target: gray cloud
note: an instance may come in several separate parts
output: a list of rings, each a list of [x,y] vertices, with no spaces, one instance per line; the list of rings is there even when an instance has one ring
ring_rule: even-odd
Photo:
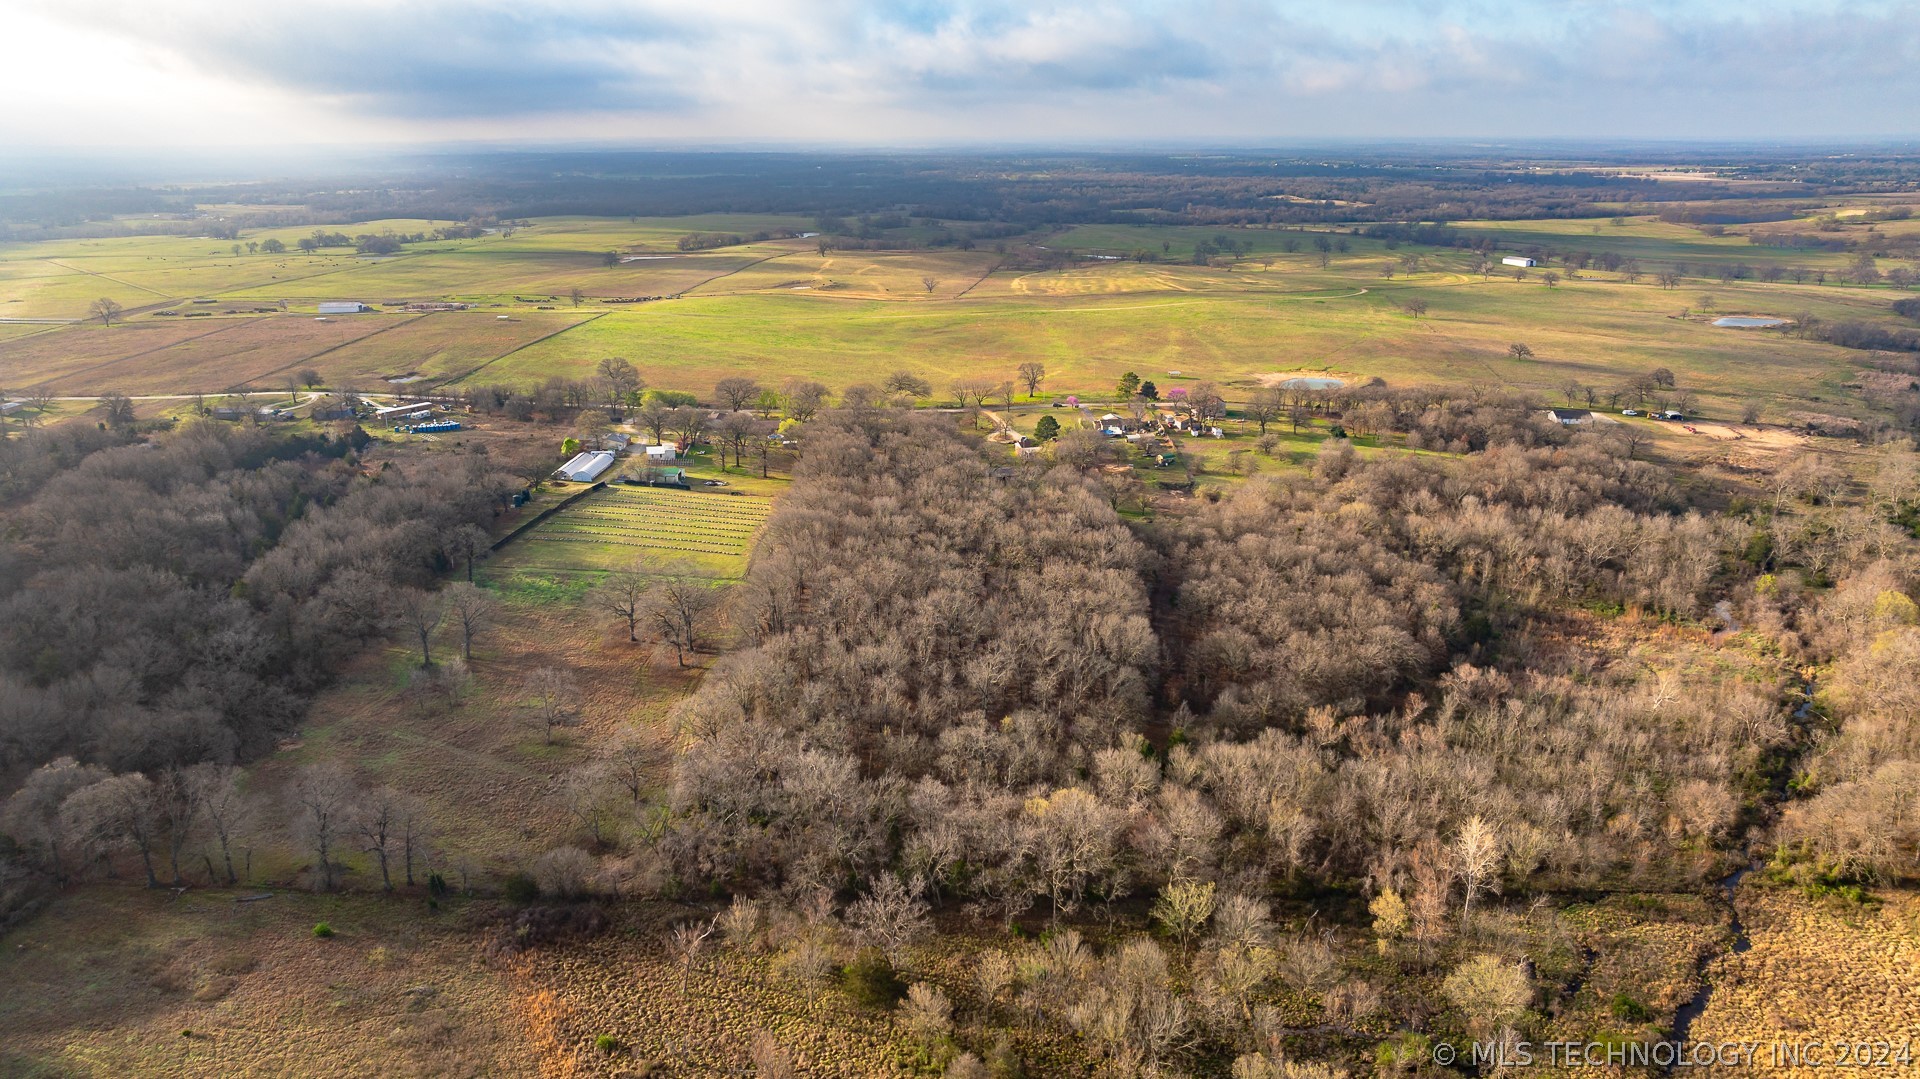
[[[726,137],[924,133],[930,136],[983,138],[1483,134],[1912,134],[1920,121],[1906,98],[1920,43],[1909,5],[1888,0],[1341,0],[1110,0],[1080,3],[997,0],[697,4],[673,0],[378,3],[374,0],[288,0],[270,5],[181,0],[161,9],[114,0],[38,0],[42,14],[124,31],[170,50],[194,69],[336,101],[385,117],[501,122],[503,134],[524,134],[544,118],[646,119]]]

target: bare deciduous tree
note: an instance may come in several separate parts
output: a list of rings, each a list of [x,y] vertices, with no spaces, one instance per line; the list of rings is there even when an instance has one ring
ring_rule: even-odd
[[[492,625],[498,609],[498,601],[486,590],[468,582],[456,582],[442,592],[447,613],[451,615],[461,634],[462,660],[471,665],[473,642]]]
[[[572,724],[577,717],[575,711],[579,693],[577,680],[571,672],[555,666],[542,666],[527,676],[524,688],[530,722],[542,729],[545,743],[553,745],[555,729]]]
[[[670,574],[690,574],[691,566],[669,566],[662,572],[670,576],[664,576],[647,593],[644,603],[643,620],[649,626],[651,635],[674,649],[677,664],[685,668],[687,655],[699,651],[705,641],[705,621],[715,606],[715,591],[697,578]]]
[[[1043,363],[1036,361],[1027,361],[1020,364],[1017,369],[1017,374],[1020,382],[1025,386],[1027,394],[1030,398],[1036,394],[1038,387],[1044,380],[1046,376],[1046,369]]]
[[[123,312],[124,308],[118,301],[108,297],[103,297],[93,301],[89,306],[89,313],[92,317],[99,318],[103,325],[110,326],[114,320]]]
[[[401,589],[395,593],[393,612],[400,623],[415,635],[422,655],[421,667],[428,668],[434,666],[431,651],[432,636],[446,614],[441,595],[420,589]]]
[[[648,595],[653,586],[653,579],[642,562],[637,562],[610,574],[589,595],[589,601],[595,606],[623,620],[629,632],[629,641],[637,643],[639,626],[648,614]]]
[[[295,837],[314,855],[316,884],[320,891],[331,891],[336,886],[338,867],[335,862],[335,853],[340,843],[351,833],[361,791],[350,775],[337,764],[321,763],[304,766],[298,775],[291,792],[292,826]]]
[[[683,995],[687,990],[688,982],[695,968],[706,953],[709,940],[716,930],[717,920],[691,920],[678,923],[667,933],[666,942],[669,952],[681,966],[679,990]]]

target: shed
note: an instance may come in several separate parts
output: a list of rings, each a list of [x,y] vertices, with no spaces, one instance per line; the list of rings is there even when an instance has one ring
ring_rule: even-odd
[[[1519,256],[1508,256],[1501,259],[1503,265],[1525,268],[1530,268],[1535,267],[1537,263],[1535,259],[1529,257]]]
[[[318,312],[323,315],[363,313],[372,311],[373,307],[358,301],[325,301],[318,304]]]
[[[10,415],[25,408],[25,402],[19,401],[0,401],[0,416]]]
[[[1583,425],[1593,423],[1592,411],[1584,409],[1570,409],[1550,408],[1545,410],[1548,417],[1563,425]]]
[[[677,460],[678,456],[674,444],[664,444],[649,445],[645,447],[645,455],[649,461],[670,461]]]
[[[615,455],[607,451],[581,452],[558,469],[558,473],[562,478],[578,482],[593,482],[615,462]]]
[[[430,402],[409,402],[375,409],[374,414],[375,419],[385,419],[411,415],[423,411],[431,412],[432,406]]]

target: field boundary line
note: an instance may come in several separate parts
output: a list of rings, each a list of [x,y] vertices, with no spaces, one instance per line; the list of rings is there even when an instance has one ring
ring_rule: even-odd
[[[1004,259],[996,262],[966,288],[951,298],[955,300],[963,298],[975,288],[1004,267]]]
[[[130,360],[142,358],[175,347],[227,332],[240,326],[250,324],[255,318],[249,317],[234,319],[230,324],[204,333],[174,341],[162,346],[104,361],[68,374],[63,378],[70,379],[93,374],[105,368]],[[23,335],[22,340],[39,334]],[[0,345],[0,351],[4,351],[4,345]]]
[[[170,301],[176,301],[178,297],[102,273],[78,267],[67,266],[56,259],[47,258],[48,263],[85,275],[95,277],[157,296]]]
[[[523,350],[539,344],[610,314],[609,310],[591,314],[585,318],[515,347],[468,370],[439,381],[431,382],[435,389],[453,385],[471,377],[487,367]]]
[[[796,252],[783,251],[742,265],[733,269],[706,279],[680,291],[678,295],[684,297],[705,286],[753,267],[775,259],[784,257]]]
[[[264,372],[241,384],[245,386],[280,373],[302,364],[311,362],[334,351],[359,343],[395,329],[412,324],[425,318],[427,314],[417,314],[412,317],[406,318],[357,337],[324,348],[320,351],[293,361],[280,367]]]

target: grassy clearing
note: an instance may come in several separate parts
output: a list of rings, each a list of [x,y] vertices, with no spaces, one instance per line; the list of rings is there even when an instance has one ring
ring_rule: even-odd
[[[473,937],[456,911],[430,912],[417,903],[283,893],[261,902],[235,903],[236,893],[200,890],[180,896],[104,885],[66,896],[35,920],[9,935],[0,966],[10,991],[0,995],[0,1072],[21,1077],[95,1075],[435,1074],[454,1075],[527,1074],[534,1064],[518,1018],[520,990],[511,974],[475,964]],[[330,939],[316,939],[311,929],[323,920],[337,931]]]
[[[1715,987],[1706,1010],[1691,1027],[1691,1038],[1704,1041],[1825,1041],[1827,1068],[1834,1066],[1834,1044],[1910,1039],[1920,1030],[1920,999],[1915,998],[1915,971],[1920,968],[1920,893],[1897,891],[1877,893],[1874,902],[1864,906],[1837,899],[1812,900],[1790,891],[1746,887],[1736,896],[1752,945],[1749,951],[1723,956],[1709,970]],[[1786,1072],[1768,1060],[1762,1060],[1760,1070]]]

